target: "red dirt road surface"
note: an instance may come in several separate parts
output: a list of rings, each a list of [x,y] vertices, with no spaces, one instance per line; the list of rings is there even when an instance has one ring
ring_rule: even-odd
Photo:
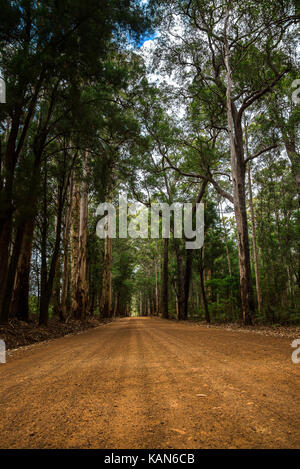
[[[196,325],[149,318],[130,318],[119,320],[75,336],[70,336],[15,351],[9,356],[7,364],[0,364],[0,448],[177,448],[300,448],[300,366],[292,363],[291,339],[287,338],[264,336],[259,334],[208,328]]]

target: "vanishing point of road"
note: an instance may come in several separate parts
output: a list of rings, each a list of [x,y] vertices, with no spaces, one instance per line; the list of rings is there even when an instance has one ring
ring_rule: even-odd
[[[69,336],[14,351],[8,358],[8,363],[0,365],[0,448],[144,448],[148,449],[167,448],[300,448],[300,365],[292,364],[290,339],[247,332],[222,329],[150,318],[125,318],[77,335]]]

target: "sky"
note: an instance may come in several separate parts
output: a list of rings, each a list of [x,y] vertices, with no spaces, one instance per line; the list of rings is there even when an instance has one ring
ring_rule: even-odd
[[[148,34],[142,37],[141,38],[138,44],[137,43],[138,48],[144,47],[143,46],[143,45],[149,42],[150,44],[158,37],[158,33],[156,32],[150,35]]]

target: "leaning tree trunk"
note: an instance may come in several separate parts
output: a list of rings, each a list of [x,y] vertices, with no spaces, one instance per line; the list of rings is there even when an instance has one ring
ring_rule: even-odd
[[[12,232],[12,221],[14,209],[13,202],[13,191],[14,175],[16,167],[18,155],[15,149],[18,134],[21,111],[19,109],[15,114],[12,120],[11,129],[7,139],[7,142],[5,156],[3,163],[3,171],[6,174],[5,183],[1,189],[0,196],[0,280],[0,321],[3,323],[7,323],[9,314],[8,310],[4,305],[6,289],[6,284],[8,277],[9,254]]]
[[[1,323],[8,323],[8,309],[3,306],[5,294],[8,270],[9,256],[9,249],[11,238],[11,219],[12,218],[8,217],[2,221],[2,227],[0,235],[0,263],[1,267],[0,272],[0,319]]]
[[[16,235],[14,241],[12,253],[10,259],[9,267],[8,269],[6,281],[6,287],[2,302],[2,308],[6,313],[7,317],[13,316],[12,305],[12,298],[14,293],[15,287],[15,280],[18,267],[18,263],[21,251],[23,241],[24,231],[25,227],[23,223],[19,225],[16,231]]]
[[[9,276],[6,295],[6,300],[9,305],[9,310],[11,315],[25,321],[29,321],[29,294],[30,280],[31,260],[35,221],[35,217],[39,191],[31,188],[38,186],[38,182],[40,177],[40,172],[39,167],[40,159],[38,154],[35,158],[32,177],[30,183],[30,190],[24,203],[24,207],[20,209],[25,213],[20,214],[25,217],[22,222],[17,231],[13,253],[11,260],[9,272]],[[17,253],[17,257],[13,256]],[[13,278],[13,284],[11,283]]]
[[[12,222],[14,210],[13,197],[14,179],[18,161],[34,111],[39,92],[44,76],[42,73],[35,88],[34,95],[28,107],[28,112],[25,120],[26,124],[23,128],[22,136],[18,140],[22,110],[20,106],[15,107],[11,123],[10,132],[7,128],[7,141],[4,160],[2,164],[2,169],[5,174],[5,185],[1,180],[0,203],[0,293],[0,321],[5,323],[8,319],[8,309],[3,305],[7,284],[8,274],[9,254],[12,231]],[[21,87],[17,101],[24,99],[25,88]]]
[[[24,321],[28,321],[29,317],[29,291],[30,281],[31,259],[33,239],[35,221],[34,223],[34,216],[28,219],[23,227],[23,231],[22,242],[18,262],[17,270],[15,278],[14,290],[11,308],[11,314]]]
[[[27,215],[23,222],[22,226],[19,227],[18,231],[21,231],[21,242],[18,260],[17,267],[14,277],[14,285],[11,303],[11,314],[22,320],[27,321],[29,318],[29,294],[30,282],[31,260],[35,223],[35,217],[37,208],[39,193],[40,168],[41,162],[42,151],[35,151],[35,156],[32,175],[29,186],[29,191],[26,199],[24,202],[24,208],[22,209]],[[28,208],[30,211],[28,214]]]

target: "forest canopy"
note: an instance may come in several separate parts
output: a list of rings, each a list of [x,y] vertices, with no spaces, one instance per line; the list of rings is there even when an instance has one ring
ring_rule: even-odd
[[[84,320],[89,317],[111,318],[116,316],[147,315],[212,322],[274,323],[295,324],[300,322],[300,252],[299,55],[299,11],[296,1],[177,0],[171,1],[106,0],[64,1],[0,0],[0,75],[6,89],[6,100],[0,103],[0,316],[3,324],[14,318],[47,326],[49,318]],[[96,233],[98,204],[105,202],[118,205],[119,194],[127,195],[129,205],[138,202],[147,209],[156,203],[204,205],[205,229],[203,246],[197,250],[186,249],[185,236],[175,237],[171,222],[170,237],[152,239],[121,237],[100,239]]]

